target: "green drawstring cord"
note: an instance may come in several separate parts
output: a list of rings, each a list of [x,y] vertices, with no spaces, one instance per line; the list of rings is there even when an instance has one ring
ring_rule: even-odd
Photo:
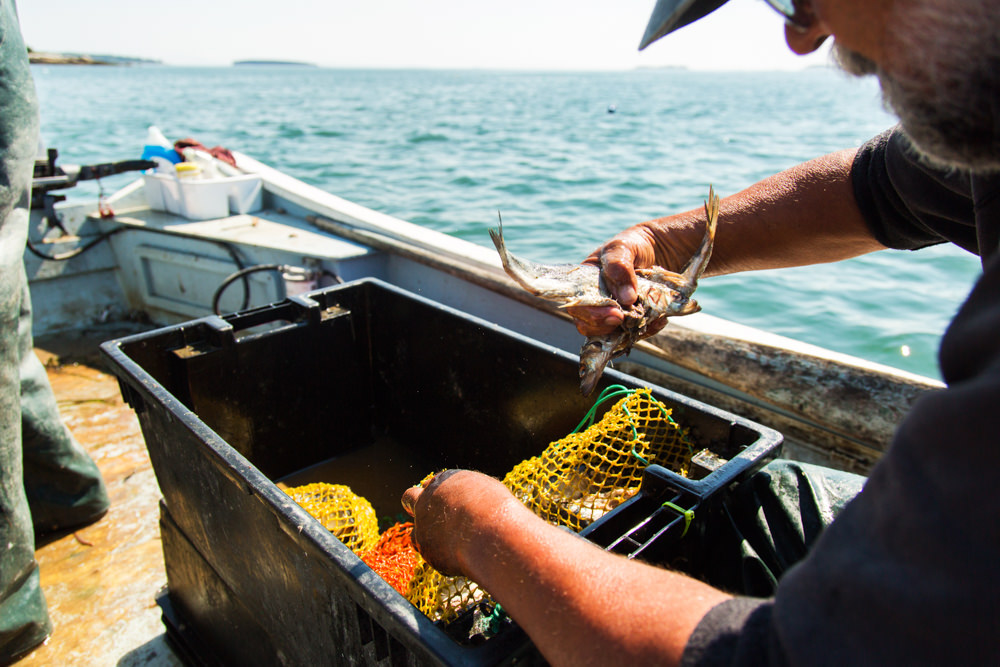
[[[631,390],[621,385],[610,385],[600,394],[593,405],[578,425],[572,432],[576,433],[582,430],[585,424],[589,427],[594,424],[594,419],[597,408],[605,401],[634,393],[634,390]]]
[[[591,408],[573,431],[573,433],[581,432],[585,425],[588,427],[593,425],[596,411],[600,405],[609,400],[634,394],[636,390],[628,388],[622,385],[610,385],[602,391]],[[668,422],[680,431],[680,427],[673,419],[663,404],[657,399],[650,397],[659,408]],[[650,465],[648,461],[637,453],[634,444],[631,453],[637,460],[645,466]],[[681,440],[687,446],[689,453],[693,453],[693,447],[682,431]],[[630,423],[633,433],[633,440],[638,441],[639,435],[634,423]],[[622,408],[626,415],[631,419],[631,414],[623,403]]]

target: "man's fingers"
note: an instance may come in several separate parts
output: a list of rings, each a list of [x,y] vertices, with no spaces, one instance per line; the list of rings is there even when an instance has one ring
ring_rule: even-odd
[[[439,484],[459,471],[458,469],[449,469],[435,474],[431,474],[427,476],[418,484],[407,489],[401,497],[401,503],[405,511],[411,516],[415,516],[415,509],[418,501],[424,490],[434,484]]]
[[[634,269],[634,253],[623,243],[619,241],[611,241],[601,254],[601,260],[602,276],[608,289],[620,304],[627,308],[633,305],[637,299],[637,281]]]
[[[625,314],[616,306],[602,306],[600,307],[578,307],[566,308],[566,312],[574,319],[577,330],[584,336],[595,336],[608,334],[614,332],[622,323]]]
[[[401,503],[404,509],[411,517],[414,516],[414,512],[417,500],[422,491],[422,487],[409,487],[404,493],[401,499]]]

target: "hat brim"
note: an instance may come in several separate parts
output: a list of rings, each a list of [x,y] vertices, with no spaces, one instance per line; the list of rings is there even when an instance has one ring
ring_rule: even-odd
[[[639,50],[645,49],[648,45],[664,36],[701,18],[721,7],[728,0],[658,0],[647,25],[645,33],[640,43]]]

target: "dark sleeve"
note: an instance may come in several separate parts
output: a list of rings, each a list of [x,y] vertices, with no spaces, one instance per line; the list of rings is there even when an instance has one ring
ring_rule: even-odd
[[[770,600],[750,598],[735,598],[715,606],[702,619],[689,639],[682,656],[681,667],[749,666],[780,665],[786,664],[772,628],[772,605]]]
[[[927,164],[920,159],[901,130],[893,127],[859,148],[852,167],[852,182],[857,204],[877,240],[887,247],[913,250],[949,241],[975,254],[980,254],[974,219],[970,180],[966,173],[955,170],[942,171]]]
[[[820,536],[809,554],[785,574],[772,601],[737,599],[721,603],[708,612],[693,632],[681,661],[684,666],[747,665],[997,665],[1000,629],[997,601],[1000,597],[1000,451],[997,412],[1000,401],[1000,269],[1000,256],[994,256],[942,339],[941,366],[947,389],[928,392],[915,402],[865,486]]]

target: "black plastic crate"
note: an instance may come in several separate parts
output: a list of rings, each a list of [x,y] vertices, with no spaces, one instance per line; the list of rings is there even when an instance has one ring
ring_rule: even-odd
[[[593,403],[580,395],[577,357],[373,279],[330,288],[224,318],[210,317],[104,343],[102,347],[120,381],[123,396],[136,411],[164,500],[161,524],[169,589],[160,601],[170,634],[206,663],[269,664],[524,664],[540,660],[529,640],[515,625],[479,644],[459,642],[417,610],[276,486],[276,481],[320,463],[362,456],[389,441],[398,456],[354,469],[346,483],[371,501],[381,516],[399,514],[401,492],[428,472],[453,467],[473,468],[499,476],[573,430]],[[680,490],[687,504],[702,503],[776,454],[782,437],[770,429],[656,386],[651,391],[690,432],[697,448],[707,447],[728,461],[700,480],[688,480],[655,465],[646,471],[640,493],[583,532],[606,547],[663,507],[666,496]],[[599,389],[615,383],[635,389],[646,385],[635,378],[608,369]]]

